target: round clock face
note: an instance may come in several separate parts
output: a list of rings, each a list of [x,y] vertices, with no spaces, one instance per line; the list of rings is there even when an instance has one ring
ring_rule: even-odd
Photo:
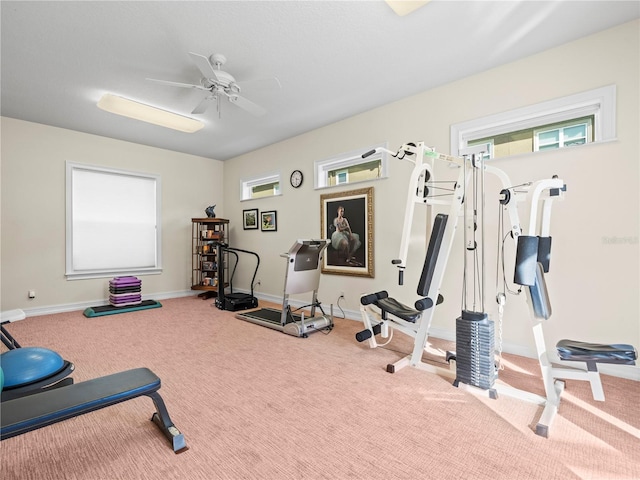
[[[293,187],[296,188],[300,187],[303,181],[303,175],[301,171],[300,170],[296,170],[294,171],[293,171],[290,178],[290,182]]]

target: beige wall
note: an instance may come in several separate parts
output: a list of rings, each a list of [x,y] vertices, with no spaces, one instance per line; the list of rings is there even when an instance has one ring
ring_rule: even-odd
[[[208,159],[48,126],[2,117],[1,122],[1,306],[3,311],[22,307],[29,314],[76,307],[84,304],[101,305],[108,296],[108,279],[65,280],[65,161],[111,167],[160,175],[162,186],[162,248],[163,274],[141,276],[144,296],[179,296],[190,289],[191,259],[190,254],[191,218],[205,216],[204,210],[208,205],[217,204],[216,212],[221,218],[224,214],[224,200],[222,195],[223,163]],[[36,299],[27,298],[28,290],[36,290]]]
[[[328,192],[313,189],[313,161],[387,141],[391,150],[408,141],[422,141],[448,154],[450,125],[612,84],[617,85],[617,141],[496,161],[495,165],[507,172],[514,184],[559,175],[569,185],[565,202],[555,204],[552,220],[552,269],[547,278],[554,312],[545,332],[550,346],[563,337],[587,341],[631,343],[640,347],[639,304],[639,134],[639,21],[635,21],[542,53],[423,93],[236,158],[225,163],[225,197],[228,215],[234,226],[233,241],[240,247],[257,251],[261,256],[259,293],[280,298],[285,266],[279,254],[286,251],[296,238],[320,236],[320,194]],[[360,184],[356,187],[372,185],[375,190],[375,279],[328,275],[321,277],[319,298],[325,303],[335,303],[341,291],[346,292],[346,302],[341,305],[356,318],[360,293],[385,289],[411,306],[415,300],[415,287],[424,257],[426,223],[422,215],[416,215],[405,288],[396,286],[396,269],[389,262],[398,252],[411,164],[392,161],[388,179]],[[442,292],[447,301],[438,307],[433,326],[435,331],[453,339],[455,319],[460,314],[461,242],[455,245]],[[524,353],[534,352],[527,305],[523,295],[509,298],[504,321],[504,340],[509,350]],[[241,176],[278,169],[283,173],[282,196],[238,203]],[[495,301],[495,248],[497,203],[487,195],[487,237],[489,241],[487,265],[488,312],[497,320]],[[238,229],[243,208],[278,211],[278,231],[272,234]],[[302,188],[291,189],[287,180],[292,170],[300,168],[306,177]],[[488,178],[487,190],[497,192],[499,185]],[[350,190],[342,186],[329,192]],[[625,239],[615,244],[610,238]]]
[[[232,159],[225,163],[11,119],[2,118],[1,215],[2,309],[23,308],[33,313],[56,306],[93,301],[106,298],[106,280],[65,281],[64,274],[64,164],[66,160],[161,174],[163,185],[163,275],[143,277],[144,293],[184,293],[190,287],[189,218],[202,215],[205,206],[216,202],[218,216],[229,218],[231,244],[257,252],[261,256],[259,297],[281,299],[284,277],[284,260],[280,257],[296,239],[320,236],[320,194],[348,190],[357,186],[313,190],[313,162],[387,141],[391,150],[408,141],[422,141],[448,154],[450,125],[611,84],[617,85],[617,140],[608,143],[496,161],[510,176],[514,184],[558,174],[569,185],[565,201],[555,206],[552,221],[553,246],[552,269],[547,277],[554,313],[546,328],[548,345],[566,337],[589,341],[630,343],[640,348],[639,271],[639,186],[640,22],[635,21],[545,52],[420,94]],[[392,160],[388,179],[356,185],[375,187],[375,279],[322,275],[319,296],[324,304],[335,303],[341,291],[347,298],[341,305],[349,316],[357,319],[359,295],[387,288],[393,296],[410,305],[415,301],[415,287],[424,256],[427,226],[426,215],[416,214],[405,287],[396,286],[397,270],[389,262],[397,257],[411,165]],[[455,319],[460,314],[461,244],[457,239],[442,290],[446,302],[437,308],[432,332],[453,339]],[[531,354],[533,347],[527,305],[523,296],[509,298],[505,314],[504,337],[506,351]],[[240,202],[240,178],[276,170],[282,173],[281,197]],[[242,231],[242,209],[277,210],[278,232]],[[490,247],[487,258],[488,298],[487,312],[497,321],[494,284],[495,253]],[[487,238],[493,239],[496,225],[494,199],[487,195]],[[293,169],[301,169],[306,178],[301,189],[289,187],[288,178]],[[245,261],[234,285],[248,289],[250,261]],[[37,290],[36,300],[26,300],[28,289]],[[498,185],[488,178],[488,191],[497,191]],[[303,294],[294,300],[309,300]]]

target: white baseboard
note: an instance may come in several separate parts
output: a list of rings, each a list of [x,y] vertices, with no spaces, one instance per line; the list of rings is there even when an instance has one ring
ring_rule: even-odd
[[[67,304],[63,304],[40,307],[23,309],[23,310],[27,317],[32,317],[66,312],[84,310],[87,308],[91,307],[107,305],[109,303],[104,299],[99,299],[97,300]],[[196,295],[199,293],[188,289],[187,291],[182,291],[159,293],[148,295],[142,295],[142,300],[159,300],[173,298],[192,296]]]

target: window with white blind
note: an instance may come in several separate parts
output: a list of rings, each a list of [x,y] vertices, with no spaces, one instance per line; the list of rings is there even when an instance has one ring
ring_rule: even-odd
[[[75,279],[142,274],[155,274],[161,272],[161,221],[160,214],[161,184],[159,176],[67,162],[66,167],[66,278]]]

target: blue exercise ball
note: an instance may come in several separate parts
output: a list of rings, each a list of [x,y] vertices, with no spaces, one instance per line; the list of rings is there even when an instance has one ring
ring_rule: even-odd
[[[63,368],[65,363],[62,357],[57,353],[49,349],[38,347],[26,347],[10,350],[0,355],[0,363],[4,376],[4,388],[13,388],[40,380],[48,377],[58,372]]]

